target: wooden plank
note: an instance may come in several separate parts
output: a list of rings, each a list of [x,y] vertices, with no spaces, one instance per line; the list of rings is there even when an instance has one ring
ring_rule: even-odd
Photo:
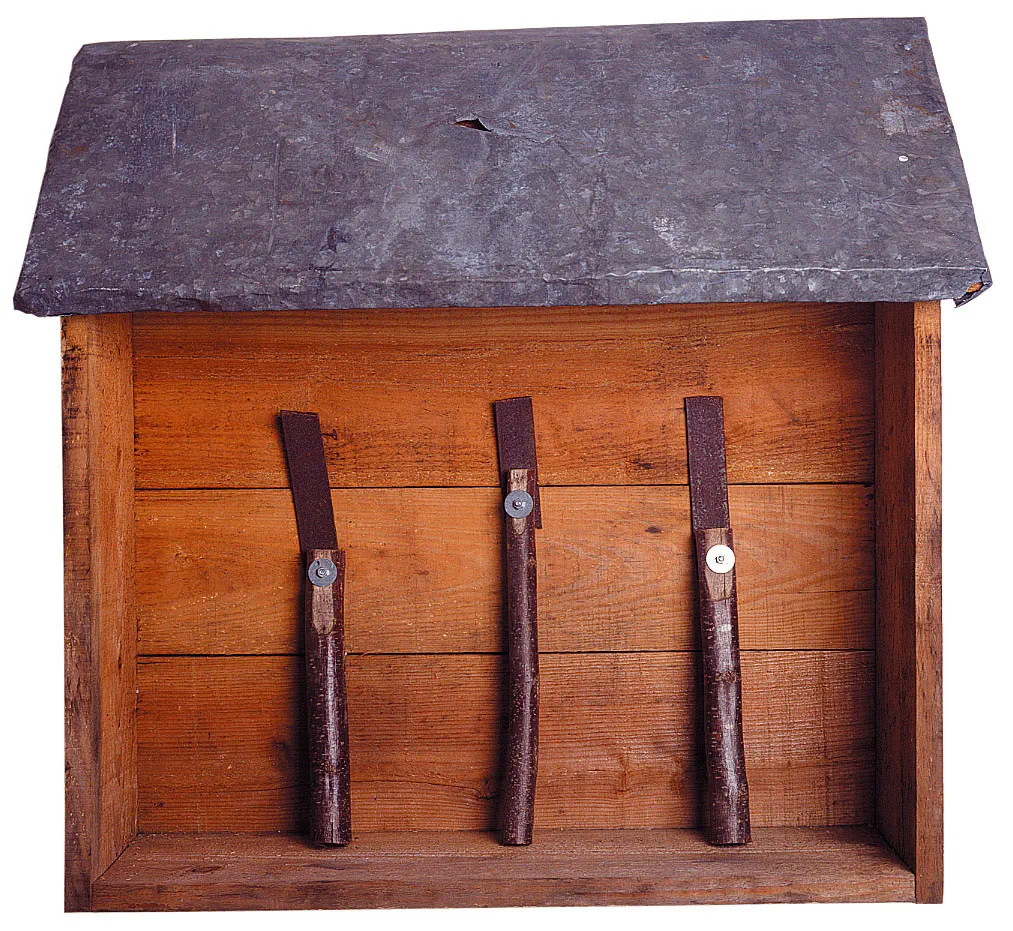
[[[533,395],[542,485],[685,483],[684,396],[721,393],[725,398],[730,482],[872,481],[873,339],[871,304],[723,305],[620,308],[528,308],[233,314],[138,314],[135,323],[138,484],[144,488],[287,486],[285,466],[275,418],[281,408],[320,412],[332,483],[342,486],[494,486],[498,479],[491,399]]]
[[[131,322],[128,315],[104,317],[65,317],[62,324],[65,622],[65,781],[65,908],[70,912],[90,908],[91,884],[119,855],[136,830],[135,622],[133,596],[134,487]]]
[[[941,902],[943,890],[942,676],[941,565],[941,427],[940,312],[938,302],[907,304],[879,304],[876,309],[877,429],[876,447],[877,517],[877,821],[886,839],[915,871],[918,901]]]
[[[145,654],[297,653],[301,648],[299,619],[300,559],[290,493],[284,490],[139,492],[137,504],[138,564],[159,567],[141,574],[136,585],[140,649]],[[496,489],[364,489],[333,492],[340,544],[347,549],[346,644],[352,653],[501,651],[503,610],[500,494]],[[548,651],[691,649],[698,645],[687,488],[551,488],[544,489],[545,528],[539,532],[541,646]],[[737,540],[741,636],[746,649],[869,649],[874,645],[874,538],[872,489],[854,485],[732,486],[730,493]]]
[[[337,852],[312,850],[300,836],[152,835],[139,837],[95,887],[98,909],[125,911],[154,910],[322,908],[696,904],[782,902],[863,902],[912,901],[914,892],[913,876],[872,828],[861,827],[830,828],[760,828],[751,845],[733,850],[708,847],[698,832],[685,830],[540,831],[532,848],[502,848],[489,834],[466,832],[356,834],[350,847]]]
[[[139,669],[140,830],[145,831],[299,831],[304,824],[306,779],[302,662],[296,657],[170,658],[142,659]],[[701,781],[697,661],[693,653],[638,653],[630,654],[542,654],[539,777],[536,810],[537,827],[687,827],[697,824]],[[353,823],[357,831],[493,828],[502,722],[502,660],[490,655],[352,656],[347,663]],[[744,732],[754,821],[758,826],[868,823],[873,813],[873,656],[869,651],[743,653]]]

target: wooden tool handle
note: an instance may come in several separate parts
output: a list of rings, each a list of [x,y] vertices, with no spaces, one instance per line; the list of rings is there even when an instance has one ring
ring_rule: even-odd
[[[742,730],[741,668],[740,663],[732,534],[729,528],[698,530],[694,533],[700,594],[700,624],[702,645],[704,700],[704,738],[707,775],[704,806],[706,840],[713,845],[745,844],[750,841],[749,807]]]
[[[306,572],[305,619],[306,684],[311,788],[310,815],[311,841],[316,846],[347,845],[351,839],[350,774],[343,634],[343,596],[345,560],[343,551],[336,549],[314,549],[304,554]]]
[[[508,686],[507,691],[508,726],[504,777],[501,785],[499,826],[501,843],[508,845],[528,845],[532,840],[538,747],[538,695],[539,687],[537,625],[537,593],[535,535],[535,515],[533,510],[521,518],[510,516],[510,492],[526,492],[533,501],[535,476],[531,470],[510,470],[507,481],[506,529]]]

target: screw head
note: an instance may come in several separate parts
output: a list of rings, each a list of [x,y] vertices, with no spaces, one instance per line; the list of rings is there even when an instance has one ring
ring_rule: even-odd
[[[706,554],[705,559],[707,567],[712,571],[719,574],[724,574],[731,571],[735,563],[735,555],[732,549],[726,545],[722,544],[715,544],[709,548]]]
[[[314,585],[320,587],[325,587],[329,586],[335,582],[337,578],[337,568],[332,560],[325,558],[320,558],[313,561],[308,568],[307,575],[310,582]]]
[[[528,516],[533,510],[533,498],[527,491],[521,490],[517,490],[509,493],[504,500],[504,508],[507,514],[512,518],[519,519]]]

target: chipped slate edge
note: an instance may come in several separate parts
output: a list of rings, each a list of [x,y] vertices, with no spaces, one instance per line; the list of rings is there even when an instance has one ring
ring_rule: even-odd
[[[429,307],[463,307],[486,308],[509,306],[545,307],[768,302],[902,302],[953,299],[959,307],[989,289],[993,281],[987,266],[964,266],[951,268],[889,269],[647,269],[621,276],[606,274],[597,278],[502,280],[493,282],[465,280],[439,282],[442,290],[431,299],[409,303],[399,285],[368,282],[350,284],[325,299],[308,301],[303,294],[267,296],[222,294],[214,291],[203,294],[162,294],[106,288],[49,291],[21,283],[14,297],[14,308],[41,317],[75,314],[156,311],[180,312],[195,311],[218,312],[383,309],[421,309]]]

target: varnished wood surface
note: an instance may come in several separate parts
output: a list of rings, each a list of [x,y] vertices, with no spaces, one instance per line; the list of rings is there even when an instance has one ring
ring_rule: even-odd
[[[499,489],[346,489],[332,492],[339,538],[348,555],[345,607],[346,643],[350,652],[479,652],[503,650],[502,501]],[[301,567],[290,495],[286,490],[139,492],[137,503],[138,562],[159,568],[136,579],[139,643],[142,654],[296,653],[301,649],[298,622]],[[687,649],[697,647],[694,569],[687,489],[683,487],[543,488],[543,507],[553,515],[539,534],[540,645],[547,651]],[[741,642],[745,649],[870,649],[874,641],[874,505],[871,487],[808,484],[803,486],[732,486],[729,494],[736,527]]]
[[[144,658],[139,667],[140,830],[145,831],[298,831],[304,826],[306,786],[301,659],[293,657]],[[541,654],[539,772],[535,822],[541,827],[687,827],[699,824],[701,769],[696,655],[691,653]],[[356,830],[492,829],[494,822],[502,715],[502,659],[497,656],[350,656],[346,666],[353,808]],[[744,728],[754,823],[761,826],[867,823],[873,814],[873,657],[870,652],[791,652],[743,653]]]
[[[534,847],[519,849],[499,846],[491,834],[467,832],[356,834],[350,847],[322,853],[297,836],[159,834],[140,837],[95,886],[95,904],[101,910],[333,908],[630,904],[677,904],[846,901],[857,902],[912,901],[914,878],[874,830],[863,827],[757,829],[752,845],[729,850],[708,847],[697,831],[672,830],[586,831],[543,831]]]
[[[89,908],[92,883],[114,861],[134,833],[136,824],[135,633],[133,561],[134,520],[133,423],[130,317],[67,317],[62,325],[65,635],[65,908],[70,912]]]
[[[498,482],[491,399],[524,394],[534,398],[541,485],[661,484],[686,481],[683,398],[692,394],[724,396],[730,482],[872,481],[872,401],[873,330],[871,304],[726,304],[671,307],[385,311],[326,313],[136,315],[134,332],[138,485],[142,488],[286,486],[285,464],[274,420],[280,409],[319,411],[332,484],[348,487],[442,485],[491,486]]]
[[[940,902],[943,894],[942,625],[941,614],[941,432],[940,316],[938,303],[878,304],[876,309],[877,419],[876,474],[877,494],[877,822],[885,837],[915,871],[918,901]]]

